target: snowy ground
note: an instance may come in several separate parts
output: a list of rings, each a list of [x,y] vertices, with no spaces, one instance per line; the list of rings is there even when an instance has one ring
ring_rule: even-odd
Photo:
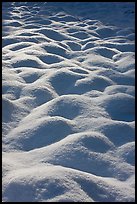
[[[134,3],[116,2],[103,3],[92,2],[64,2],[29,2],[3,2],[2,10],[3,36],[2,60],[3,66],[2,73],[3,95],[2,93],[3,144],[2,168],[3,172],[2,184],[3,196],[3,202],[69,202],[131,202],[135,200],[134,178],[135,174],[134,165],[134,87],[135,78],[134,73]]]

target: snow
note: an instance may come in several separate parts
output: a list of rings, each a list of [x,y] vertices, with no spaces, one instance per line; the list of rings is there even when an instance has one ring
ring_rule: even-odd
[[[9,2],[2,2],[2,137],[2,198],[3,202],[135,202],[135,197],[135,91],[135,27],[135,2]]]

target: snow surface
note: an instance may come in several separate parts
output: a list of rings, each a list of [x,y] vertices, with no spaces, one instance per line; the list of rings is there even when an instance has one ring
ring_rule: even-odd
[[[134,124],[135,120],[134,105],[134,84],[135,80],[134,37],[134,3],[125,2],[13,2],[2,2],[2,42],[3,46],[2,51],[2,89],[3,149],[2,164],[3,176],[2,180],[3,202],[100,202],[135,202],[135,189],[134,138]]]

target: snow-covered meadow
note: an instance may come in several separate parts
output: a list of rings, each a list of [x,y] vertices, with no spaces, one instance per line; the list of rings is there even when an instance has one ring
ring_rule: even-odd
[[[134,40],[135,34],[135,25],[134,2],[125,2],[2,2],[2,9],[2,129],[3,140],[2,145],[3,150],[2,157],[2,180],[3,202],[127,202],[135,202],[135,166],[134,162],[135,146],[134,138],[135,124],[135,66],[135,44]]]

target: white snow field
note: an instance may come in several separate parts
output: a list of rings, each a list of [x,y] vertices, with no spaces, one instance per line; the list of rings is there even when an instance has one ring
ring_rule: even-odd
[[[3,149],[2,162],[3,177],[2,182],[3,202],[135,202],[135,172],[134,155],[135,151],[134,134],[135,112],[134,114],[135,93],[134,89],[135,75],[134,39],[135,19],[134,2],[2,2],[2,9],[2,92],[2,115],[3,127],[2,132],[3,138],[2,145]]]

